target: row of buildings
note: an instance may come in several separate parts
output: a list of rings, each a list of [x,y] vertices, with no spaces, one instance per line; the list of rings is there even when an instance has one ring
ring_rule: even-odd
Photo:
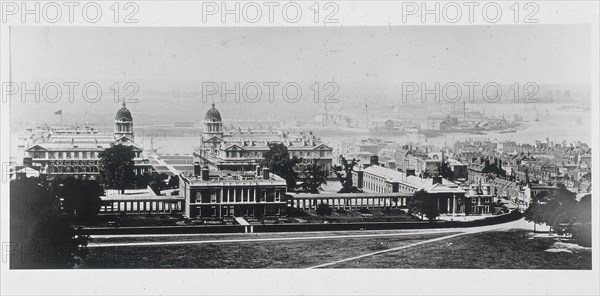
[[[303,163],[296,168],[301,172],[305,164],[316,162],[328,172],[331,172],[333,157],[333,149],[324,143],[321,139],[310,133],[294,133],[271,129],[265,130],[245,130],[237,129],[226,133],[223,127],[223,120],[214,103],[206,113],[204,120],[204,131],[202,137],[202,145],[194,149],[193,154],[197,161],[203,163],[216,170],[235,171],[253,171],[263,159],[263,154],[270,150],[269,145],[276,143],[283,144],[287,147],[290,157],[296,156],[303,159]]]
[[[383,140],[371,139],[361,142],[358,148],[365,156],[352,174],[353,183],[362,193],[295,194],[287,192],[286,180],[259,166],[271,144],[284,144],[290,157],[298,156],[304,161],[296,169],[302,173],[304,165],[315,162],[331,173],[334,160],[333,149],[312,133],[285,132],[277,129],[224,129],[221,114],[213,103],[205,115],[200,147],[193,148],[194,162],[193,171],[179,172],[179,193],[166,196],[149,196],[115,195],[104,197],[111,205],[103,207],[103,212],[153,212],[154,201],[159,211],[177,210],[189,217],[209,220],[282,216],[291,207],[313,211],[318,203],[324,202],[335,208],[348,209],[373,208],[407,208],[409,200],[416,192],[422,190],[435,197],[438,203],[438,210],[443,214],[483,214],[495,212],[499,199],[510,200],[525,207],[538,193],[555,189],[557,181],[579,182],[580,189],[590,174],[591,149],[584,144],[571,145],[551,143],[524,146],[509,142],[495,143],[488,141],[456,142],[451,149],[412,144],[390,149],[391,144]],[[135,154],[135,169],[137,174],[152,172],[154,167],[134,140],[133,117],[124,104],[116,113],[113,133],[101,133],[90,127],[68,129],[44,127],[29,129],[23,149],[26,156],[22,165],[49,176],[70,175],[94,179],[99,173],[99,153],[111,146],[121,144],[131,146]],[[384,161],[379,162],[379,154]]]
[[[148,158],[144,155],[142,147],[134,142],[133,117],[124,102],[122,106],[116,113],[114,121],[114,129],[112,133],[101,133],[94,127],[86,125],[82,127],[52,127],[47,125],[43,126],[37,125],[31,128],[26,129],[20,138],[21,142],[16,148],[24,154],[23,165],[17,167],[17,174],[21,170],[33,169],[51,179],[57,176],[74,176],[82,178],[96,179],[100,172],[100,153],[110,147],[120,144],[130,146],[135,154],[135,172],[140,175],[152,171],[152,166]]]

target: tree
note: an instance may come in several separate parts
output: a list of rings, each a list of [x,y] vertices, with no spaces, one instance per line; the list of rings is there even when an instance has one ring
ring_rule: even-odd
[[[433,221],[439,216],[439,214],[437,199],[434,195],[428,193],[422,189],[414,193],[416,194],[409,200],[408,206],[409,210],[409,213],[419,215],[421,216],[422,220],[425,215],[431,223]]]
[[[591,194],[587,194],[581,198],[578,204],[575,212],[576,216],[577,223],[574,224],[571,232],[574,238],[581,244],[585,246],[591,246],[591,241],[592,237],[591,232],[591,215],[592,213]]]
[[[167,189],[167,184],[165,180],[169,177],[167,175],[163,173],[159,174],[155,172],[151,176],[152,179],[149,184],[150,188],[158,195],[159,195],[161,191]]]
[[[573,227],[578,221],[578,216],[579,204],[575,198],[575,194],[567,189],[563,186],[560,186],[548,194],[542,193],[537,196],[535,196],[529,208],[525,211],[524,216],[526,220],[538,224],[544,224],[550,226],[551,230],[552,231],[560,235],[572,232]]]
[[[88,180],[76,179],[72,177],[66,177],[68,178],[56,179],[51,183],[59,200],[62,200],[62,206],[63,212],[70,216],[76,223],[82,223],[86,224],[91,222],[99,212],[102,205],[102,201],[100,196],[104,195],[104,190],[100,184],[94,180]]]
[[[262,163],[263,167],[269,168],[271,172],[281,177],[286,180],[288,190],[292,191],[297,187],[298,174],[294,169],[296,165],[302,162],[302,160],[296,156],[290,157],[287,147],[282,143],[269,143],[269,151],[264,153],[264,159]]]
[[[449,165],[447,160],[442,160],[440,166],[439,173],[442,177],[451,181],[454,181],[456,177],[455,174],[451,169]]]
[[[357,187],[353,185],[352,177],[352,173],[354,170],[354,166],[358,164],[359,160],[354,158],[349,162],[345,157],[341,156],[341,165],[336,165],[332,167],[336,175],[342,186],[342,189],[337,193],[351,193],[362,192]]]
[[[537,195],[533,197],[533,199],[529,206],[524,213],[524,217],[526,221],[534,222],[534,233],[536,230],[536,224],[546,224],[544,210],[544,206],[548,199],[548,194],[544,191]]]
[[[123,193],[127,185],[133,183],[135,180],[134,165],[134,160],[135,154],[131,146],[119,144],[106,149],[99,154],[100,160],[100,176],[103,183],[108,187],[118,189]]]
[[[316,211],[317,215],[321,216],[322,218],[322,220],[324,220],[324,216],[328,216],[332,214],[332,210],[330,206],[329,205],[324,203],[321,203],[317,205]]]
[[[320,190],[322,190],[322,185],[327,183],[327,172],[323,170],[321,166],[318,164],[317,160],[314,160],[313,163],[306,167],[304,171],[304,177],[302,178],[302,182],[299,187],[299,192],[314,193],[319,193]]]
[[[10,241],[9,245],[10,267],[15,269],[26,268],[70,268],[80,263],[88,253],[86,248],[89,236],[79,235],[77,230],[73,228],[67,215],[61,212],[60,202],[47,183],[33,178],[24,178],[20,180],[12,180],[10,186]]]
[[[179,177],[178,175],[174,175],[173,177],[172,175],[168,182],[168,187],[172,189],[179,188]]]
[[[146,172],[140,175],[136,175],[136,179],[135,184],[136,182],[136,188],[145,188],[149,185],[152,180],[152,176],[150,173]]]

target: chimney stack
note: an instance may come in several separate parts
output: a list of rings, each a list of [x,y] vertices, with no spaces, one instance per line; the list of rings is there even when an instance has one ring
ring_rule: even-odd
[[[32,162],[32,158],[30,157],[26,157],[24,158],[23,159],[23,166],[28,168],[32,168],[33,164]]]
[[[362,189],[363,187],[364,171],[360,170],[356,171],[355,171],[357,175],[357,185],[356,183],[357,188]]]
[[[201,167],[199,162],[194,162],[194,176],[200,176],[201,172]]]
[[[370,156],[370,165],[379,165],[379,159],[377,155],[374,155]]]
[[[270,172],[269,168],[265,168],[261,171],[263,171],[263,179],[268,180],[270,179]]]
[[[209,170],[208,166],[203,166],[202,169],[201,173],[202,177],[202,181],[208,181],[209,179]]]

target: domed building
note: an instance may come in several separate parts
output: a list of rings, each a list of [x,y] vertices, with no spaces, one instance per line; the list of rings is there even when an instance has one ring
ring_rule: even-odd
[[[86,123],[84,127],[77,126],[56,128],[48,126],[31,129],[30,140],[24,144],[24,155],[32,167],[38,167],[40,174],[46,174],[49,180],[61,175],[76,176],[83,179],[96,179],[100,172],[100,153],[106,149],[119,144],[130,146],[134,153],[134,169],[137,176],[152,171],[152,165],[140,146],[134,142],[133,119],[131,112],[123,102],[122,107],[117,111],[114,120],[114,131],[102,133]]]
[[[130,111],[126,107],[125,101],[124,103],[123,101],[122,108],[117,111],[115,118],[115,126],[114,133],[115,141],[125,137],[131,141],[135,140],[134,139],[133,126],[133,119]],[[122,139],[125,140],[127,139]]]
[[[221,116],[220,112],[216,108],[214,102],[213,102],[210,109],[206,112],[204,119],[204,127],[202,139],[203,144],[205,144],[205,147],[210,147],[212,153],[214,153],[219,146],[223,140],[223,125]]]
[[[264,158],[263,154],[269,150],[269,145],[273,143],[280,143],[286,146],[291,157],[297,156],[303,159],[304,163],[298,165],[298,170],[303,170],[304,165],[312,164],[316,160],[326,171],[330,171],[332,162],[332,148],[324,144],[322,140],[311,133],[302,133],[298,134],[286,133],[280,130],[275,131],[270,129],[263,132],[245,131],[240,128],[235,132],[225,132],[223,128],[223,118],[213,102],[210,109],[206,111],[204,118],[204,128],[202,136],[202,146],[194,151],[195,160],[218,170],[239,171],[253,171]]]

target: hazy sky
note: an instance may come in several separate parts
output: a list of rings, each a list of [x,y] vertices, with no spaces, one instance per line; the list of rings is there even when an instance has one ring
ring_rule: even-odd
[[[293,118],[312,115],[324,107],[314,103],[308,88],[313,82],[335,82],[339,85],[338,104],[330,106],[330,111],[338,109],[355,110],[358,104],[368,103],[372,110],[379,108],[385,113],[393,104],[388,100],[399,100],[402,82],[477,82],[481,84],[493,82],[509,85],[514,83],[561,84],[573,83],[590,84],[590,28],[585,25],[508,25],[504,26],[457,26],[297,28],[173,28],[49,27],[12,27],[10,53],[12,82],[26,82],[31,89],[31,82],[77,82],[81,84],[92,81],[100,83],[103,90],[102,101],[93,105],[77,97],[74,103],[66,101],[67,89],[63,89],[63,97],[59,103],[34,103],[31,99],[24,104],[11,100],[11,122],[55,122],[60,119],[52,113],[62,108],[65,121],[72,123],[86,121],[109,124],[120,104],[114,102],[109,87],[114,82],[137,82],[141,87],[135,97],[142,103],[128,105],[138,123],[171,122],[175,120],[200,120],[210,104],[200,102],[201,82],[239,82],[243,84],[250,81],[286,83],[292,81],[302,84],[304,95],[302,102],[292,107],[280,100],[273,104],[266,103],[266,97],[258,104],[219,104],[219,108],[228,117],[278,116],[282,118]]]
[[[257,81],[314,81],[398,83],[402,81],[495,81],[503,84],[518,81],[534,81],[540,83],[588,83],[590,78],[590,29],[584,25],[508,25],[504,26],[429,26],[407,27],[277,28],[121,28],[99,27],[12,27],[11,32],[11,69],[13,81],[42,80],[58,81],[109,80],[137,80]]]

